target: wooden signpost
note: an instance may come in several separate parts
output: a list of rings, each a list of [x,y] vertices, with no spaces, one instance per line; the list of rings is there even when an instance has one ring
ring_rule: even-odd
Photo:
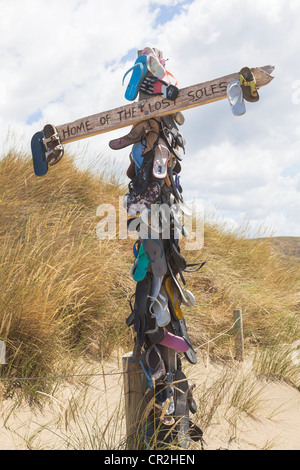
[[[174,102],[160,97],[154,97],[117,108],[74,121],[74,122],[61,125],[56,127],[62,144],[65,144],[112,131],[121,128],[134,125],[141,121],[156,117],[160,117],[204,105],[227,98],[227,88],[228,84],[235,80],[239,80],[239,73],[234,73],[217,79],[188,87],[180,90],[178,97]],[[275,67],[269,66],[251,69],[256,79],[258,89],[270,83],[274,77],[270,76]]]

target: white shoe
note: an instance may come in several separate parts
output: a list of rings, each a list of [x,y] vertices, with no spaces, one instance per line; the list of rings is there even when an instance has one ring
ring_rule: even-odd
[[[158,327],[164,327],[168,325],[171,321],[170,312],[168,307],[168,303],[167,296],[164,296],[160,291],[161,289],[163,293],[162,280],[164,278],[155,278],[154,276],[153,281],[154,281],[152,289],[151,294],[149,298],[151,302],[149,309],[150,313],[156,320]]]
[[[240,116],[246,113],[246,108],[242,90],[241,85],[239,80],[235,80],[230,83],[227,88],[227,94],[228,98],[231,108],[232,111],[235,116]]]

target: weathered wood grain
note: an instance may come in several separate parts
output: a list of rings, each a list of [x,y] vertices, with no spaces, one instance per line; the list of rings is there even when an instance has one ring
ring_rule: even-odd
[[[239,79],[239,73],[234,73],[220,78],[188,87],[180,90],[178,97],[175,102],[166,99],[161,97],[152,97],[149,99],[136,102],[117,108],[74,121],[74,122],[58,126],[57,129],[62,143],[68,143],[104,133],[121,128],[134,125],[139,122],[154,117],[160,117],[218,101],[227,98],[227,86],[231,81]],[[270,83],[275,78],[270,75],[275,68],[271,66],[266,66],[252,69],[257,82],[257,88],[260,88]]]

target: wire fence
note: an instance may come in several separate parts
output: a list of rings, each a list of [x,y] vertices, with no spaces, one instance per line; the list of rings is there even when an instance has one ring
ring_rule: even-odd
[[[16,377],[0,378],[0,382],[16,382],[43,381],[64,379],[79,378],[105,377],[108,376],[119,376],[126,375],[128,372],[122,372],[118,371],[120,372],[102,373],[81,374],[59,375],[41,377],[33,377],[27,378],[21,377]],[[224,336],[234,329],[236,324],[241,320],[237,319],[230,328],[225,331],[214,338],[202,344],[195,349],[196,352],[205,346],[216,341],[223,336]],[[137,371],[136,373],[141,373]]]

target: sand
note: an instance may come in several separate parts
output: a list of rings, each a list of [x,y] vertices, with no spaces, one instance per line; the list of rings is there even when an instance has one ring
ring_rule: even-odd
[[[190,381],[197,385],[193,396],[199,405],[198,414],[192,417],[205,431],[206,450],[300,450],[300,394],[298,390],[282,382],[264,382],[255,377],[249,364],[226,367],[219,365],[201,363],[196,366],[186,365],[185,372]],[[116,450],[124,438],[125,430],[123,391],[123,378],[119,373],[123,367],[118,363],[107,363],[103,366],[98,364],[88,368],[86,372],[113,374],[89,379],[89,384],[78,379],[74,379],[60,386],[41,409],[31,407],[25,403],[20,403],[16,408],[16,400],[9,399],[2,402],[2,416],[0,420],[0,450],[49,450],[53,449]],[[238,404],[232,400],[241,383],[245,383],[245,390]],[[203,401],[203,391],[209,392]],[[225,384],[224,393],[219,392]],[[253,409],[247,405],[254,403]],[[195,450],[200,449],[197,443]],[[210,420],[207,416],[211,411]],[[252,393],[254,398],[249,400]]]

